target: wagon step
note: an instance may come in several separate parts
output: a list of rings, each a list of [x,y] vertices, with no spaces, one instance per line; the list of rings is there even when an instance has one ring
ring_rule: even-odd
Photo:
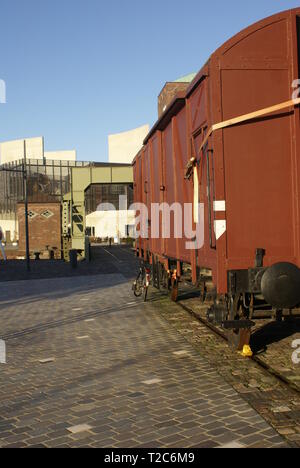
[[[225,321],[222,323],[222,327],[227,330],[228,330],[249,329],[255,326],[255,322],[254,322],[250,320],[236,320],[232,321]]]

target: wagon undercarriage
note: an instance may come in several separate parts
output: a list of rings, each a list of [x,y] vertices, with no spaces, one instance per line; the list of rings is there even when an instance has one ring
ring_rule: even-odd
[[[265,300],[261,285],[264,274],[273,269],[263,267],[263,249],[258,249],[256,253],[255,266],[249,270],[229,271],[228,276],[228,294],[218,295],[216,287],[212,280],[212,271],[198,268],[197,275],[197,283],[193,282],[192,269],[190,265],[180,261],[150,254],[141,253],[142,258],[147,258],[147,264],[151,264],[152,276],[152,286],[158,290],[168,290],[171,300],[177,303],[181,293],[187,293],[186,286],[196,291],[200,302],[207,307],[207,321],[226,330],[229,343],[239,351],[243,351],[246,347],[250,347],[251,334],[257,320],[271,319],[278,322],[300,315],[300,311],[296,307],[299,303],[299,292],[297,288],[289,295],[280,293],[281,303],[273,306]],[[280,278],[291,269],[294,273],[299,274],[299,270],[288,264],[281,264],[275,268]],[[291,304],[295,302],[294,306],[284,308],[283,304]],[[296,278],[296,284],[299,284],[299,278]],[[289,281],[293,282],[293,278],[289,277]]]

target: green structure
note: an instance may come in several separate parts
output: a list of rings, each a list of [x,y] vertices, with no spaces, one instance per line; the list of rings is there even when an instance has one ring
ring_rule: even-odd
[[[97,164],[97,167],[74,167],[71,171],[71,192],[64,196],[62,204],[62,225],[63,255],[65,260],[69,262],[69,250],[77,250],[79,258],[89,260],[89,241],[86,235],[86,195],[88,190],[91,186],[102,185],[110,186],[121,185],[133,185],[133,169],[131,165],[119,164],[104,164]]]
[[[191,83],[197,75],[197,73],[192,73],[190,74],[189,74],[174,81],[174,83]]]

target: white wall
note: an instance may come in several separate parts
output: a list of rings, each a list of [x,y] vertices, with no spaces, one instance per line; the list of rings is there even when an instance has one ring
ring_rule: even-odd
[[[13,220],[6,220],[0,219],[0,227],[1,227],[5,238],[6,231],[10,231],[10,233],[11,241],[18,240],[18,222]]]
[[[98,211],[91,214],[86,217],[86,227],[90,228],[95,227],[95,237],[102,238],[106,238],[106,237],[122,239],[127,237],[126,227],[135,225],[135,211]]]
[[[108,139],[109,147],[109,163],[122,163],[131,164],[133,160],[142,147],[143,146],[143,142],[150,130],[149,124],[130,131],[113,135],[109,135]]]
[[[26,139],[26,153],[27,159],[36,159],[41,160],[44,156],[47,160],[66,161],[77,161],[77,155],[75,150],[59,151],[44,152],[44,141],[42,136],[37,138],[32,138]],[[24,140],[14,140],[16,141],[11,141],[0,143],[0,160],[1,164],[9,163],[20,160],[24,158]]]
[[[75,150],[71,150],[73,151],[56,151],[46,152],[44,153],[45,155],[46,160],[65,161],[76,161],[77,159],[77,155]]]
[[[24,140],[14,140],[16,141],[11,141],[0,143],[0,156],[1,164],[9,163],[20,160],[24,158]],[[43,137],[38,137],[36,138],[32,138],[26,139],[26,154],[28,159],[43,159]]]

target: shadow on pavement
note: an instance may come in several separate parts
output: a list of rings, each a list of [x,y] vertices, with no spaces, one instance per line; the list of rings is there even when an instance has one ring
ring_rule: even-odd
[[[110,288],[124,284],[133,280],[136,276],[138,268],[138,261],[131,249],[125,246],[114,246],[110,248],[98,246],[93,248],[93,262],[81,262],[76,270],[72,270],[70,265],[61,261],[31,261],[31,273],[26,272],[26,261],[9,261],[0,265],[0,308],[16,305],[32,303],[43,300],[63,299],[73,295],[83,295],[105,288]]]
[[[255,354],[261,353],[266,351],[268,346],[281,341],[300,332],[300,318],[292,318],[281,322],[271,322],[254,332],[251,338],[251,345],[252,349]]]

